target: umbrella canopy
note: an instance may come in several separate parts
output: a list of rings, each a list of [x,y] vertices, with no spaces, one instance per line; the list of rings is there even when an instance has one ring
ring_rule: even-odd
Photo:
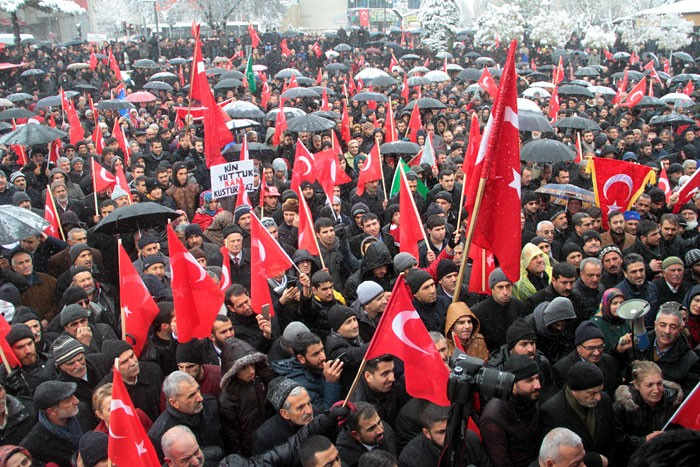
[[[604,96],[606,95],[610,96],[614,96],[617,94],[615,90],[609,87],[603,86],[591,86],[587,89],[591,92],[595,94],[599,94]]]
[[[518,113],[519,131],[530,131],[553,132],[553,129],[547,118],[540,112],[536,112],[525,110],[520,110]]]
[[[661,97],[660,100],[665,103],[671,103],[679,101],[693,101],[690,97],[685,94],[681,93],[670,93]]]
[[[407,84],[410,86],[416,86],[431,85],[432,81],[424,76],[414,76],[407,79]]]
[[[443,109],[447,107],[444,104],[438,100],[431,98],[421,98],[408,102],[402,111],[411,111],[416,104],[420,110],[431,109]]]
[[[316,80],[305,76],[300,76],[298,77],[297,78],[297,83],[302,86],[310,86],[316,84]]]
[[[299,77],[303,75],[302,74],[299,70],[292,68],[285,68],[276,73],[275,78],[278,79],[287,79],[293,77],[291,76],[295,76]]]
[[[72,63],[67,66],[66,69],[72,71],[84,69],[88,69],[90,64],[86,63],[79,62],[77,63]]]
[[[426,78],[433,82],[437,82],[450,81],[451,77],[445,72],[441,70],[432,70],[425,74],[425,78]]]
[[[463,70],[458,74],[458,79],[462,81],[477,81],[481,78],[482,71],[472,68],[467,68]]]
[[[375,92],[360,92],[351,98],[351,100],[356,101],[366,101],[385,102],[389,101],[388,97],[383,94]]]
[[[641,107],[664,107],[666,104],[658,98],[657,98],[653,96],[644,96],[641,100],[637,105]]]
[[[255,126],[261,126],[261,123],[254,120],[248,119],[232,119],[226,122],[226,126],[230,129],[236,129],[247,128]]]
[[[335,92],[331,89],[327,87],[321,86],[312,86],[307,89],[309,89],[314,91],[320,96],[322,96],[324,89],[326,92],[327,96],[335,95]]]
[[[416,66],[409,70],[408,75],[408,76],[412,76],[416,74],[422,73],[426,73],[430,71],[427,67],[421,66]]]
[[[42,70],[38,69],[29,69],[23,72],[22,72],[20,76],[23,77],[36,76],[41,75],[46,73]]]
[[[305,111],[299,108],[295,107],[283,107],[284,114],[287,119],[291,119],[300,116],[306,115]],[[265,120],[270,121],[275,121],[280,108],[276,108],[269,111],[265,116]]]
[[[5,96],[7,97],[5,98],[14,103],[20,102],[26,100],[30,100],[34,97],[33,96],[27,93],[19,92],[21,93],[15,93]]]
[[[595,68],[589,67],[582,67],[580,68],[574,72],[574,76],[579,77],[594,77],[599,76],[600,73]]]
[[[25,146],[38,145],[45,145],[57,139],[63,138],[67,136],[66,132],[45,125],[33,124],[26,124],[21,126],[17,129],[0,137],[0,144],[10,145],[17,144]]]
[[[538,81],[530,84],[531,87],[534,87],[554,89],[555,85],[551,82],[547,81]]]
[[[552,139],[539,139],[528,142],[521,148],[520,159],[524,161],[541,162],[539,163],[550,162],[569,161],[575,159],[575,152],[565,144]]]
[[[169,59],[168,62],[171,65],[181,65],[187,63],[187,60],[183,58],[179,57],[175,57],[177,58]]]
[[[347,52],[352,50],[352,46],[348,45],[350,44],[343,43],[339,43],[341,44],[336,45],[333,49],[338,52]]]
[[[441,59],[445,59],[445,58],[449,59],[453,59],[454,58],[453,55],[448,52],[444,51],[443,51],[436,53],[436,58]]]
[[[72,86],[73,88],[81,91],[82,92],[87,91],[91,92],[94,91],[98,91],[100,90],[96,87],[88,84],[84,84],[80,83]]]
[[[672,57],[680,60],[686,62],[693,62],[695,61],[691,55],[685,52],[681,51],[679,52],[673,52]]]
[[[49,96],[39,100],[36,104],[36,108],[43,108],[58,107],[62,105],[61,98],[60,96]]]
[[[149,77],[149,81],[170,80],[175,80],[179,78],[176,74],[168,72],[158,72]]]
[[[158,68],[158,64],[152,60],[148,59],[141,59],[135,61],[132,66],[135,68],[142,68],[153,69]]]
[[[446,68],[448,72],[457,71],[461,71],[464,69],[461,65],[453,63],[451,63],[447,65]]]
[[[249,156],[260,159],[263,158],[273,158],[277,156],[277,152],[275,148],[262,143],[252,142],[248,142],[248,150]],[[221,154],[228,155],[240,154],[242,146],[242,144],[230,144]],[[236,158],[232,158],[234,161]]]
[[[238,80],[240,79],[228,78],[230,79],[223,79],[217,83],[214,87],[215,90],[224,89],[230,89],[237,88],[243,85],[242,81]]]
[[[650,125],[670,125],[677,126],[694,123],[693,119],[687,116],[676,113],[672,113],[670,114],[653,117],[649,122]]]
[[[288,89],[279,96],[285,99],[310,98],[319,98],[320,96],[317,92],[308,88],[298,87],[296,88]]]
[[[542,88],[532,87],[527,89],[522,93],[523,97],[536,98],[548,98],[552,95],[546,90]]]
[[[579,79],[575,79],[577,80],[572,80],[567,83],[567,84],[576,85],[588,88],[589,87],[591,86],[591,83],[587,81]]]
[[[354,79],[356,80],[360,79],[365,80],[370,80],[376,78],[380,76],[390,76],[385,72],[377,68],[365,68],[355,75]]]
[[[129,94],[126,98],[127,101],[133,103],[142,103],[156,101],[157,97],[149,92],[145,91],[140,91]]]
[[[237,70],[231,70],[224,73],[222,73],[218,78],[222,81],[228,79],[232,79],[243,80],[245,75],[241,72]]]
[[[601,129],[598,124],[593,121],[592,120],[577,116],[570,116],[572,117],[567,117],[557,120],[554,125],[555,127],[560,128],[566,129],[587,130],[599,131]]]
[[[36,116],[36,114],[24,108],[19,107],[15,108],[10,108],[0,112],[0,120],[10,120],[24,118],[30,118]]]
[[[375,87],[388,87],[399,83],[398,82],[397,80],[389,76],[379,76],[379,77],[372,79],[370,84]]]
[[[98,102],[97,106],[99,110],[115,110],[130,109],[135,108],[134,105],[126,100],[118,99],[110,99],[108,100],[103,100]]]
[[[332,120],[339,120],[343,117],[338,113],[333,111],[316,111],[309,114]]]
[[[617,60],[626,59],[630,58],[630,54],[626,52],[615,52],[617,53],[613,54],[613,59]]]
[[[691,80],[695,82],[700,83],[700,74],[685,73],[681,73],[670,78],[669,83],[674,84],[682,84],[687,82]]]
[[[227,70],[223,68],[217,67],[212,67],[214,68],[210,68],[206,69],[205,74],[208,76],[216,76],[221,75],[221,74],[226,72]]]
[[[13,107],[15,104],[9,100],[5,98],[0,98],[0,107]]]
[[[406,54],[400,57],[403,60],[419,60],[420,58],[418,55],[410,53]]]
[[[517,103],[518,111],[529,111],[533,112],[542,113],[542,111],[536,102],[527,99],[517,98]]]
[[[337,72],[344,72],[348,70],[347,66],[341,63],[331,63],[325,66],[326,71]]]
[[[335,127],[336,123],[328,119],[312,115],[308,115],[302,116],[293,119],[288,122],[288,130],[292,132],[317,132],[327,130]]]
[[[41,234],[45,228],[49,226],[49,222],[44,219],[30,210],[16,206],[6,205],[0,211],[0,244],[10,244],[33,235]]]
[[[567,200],[570,199],[577,199],[585,203],[595,204],[595,197],[594,193],[571,184],[548,184],[535,190],[538,193],[546,194]]]
[[[494,64],[495,62],[492,58],[483,56],[484,57],[480,57],[475,60],[475,63],[480,64],[486,65],[490,64]]]
[[[268,69],[267,66],[260,64],[256,64],[252,66],[253,70],[253,71],[260,72],[265,71]]]
[[[259,108],[254,104],[244,101],[234,101],[224,106],[223,110],[232,118],[262,119],[265,115],[260,108]]]
[[[558,94],[561,95],[579,96],[586,97],[594,97],[593,93],[585,87],[576,85],[565,85],[558,88]]]
[[[380,152],[383,154],[402,154],[415,155],[420,151],[421,147],[420,145],[407,141],[395,141],[393,142],[385,143],[380,146]]]
[[[164,228],[168,221],[176,219],[181,215],[178,212],[154,202],[145,202],[141,203],[136,203],[116,209],[99,222],[92,230],[108,235],[120,233],[127,233],[152,228]]]
[[[144,89],[151,90],[159,90],[170,91],[174,90],[173,86],[165,82],[161,81],[150,81],[143,86]]]
[[[632,81],[637,81],[641,80],[644,76],[644,74],[640,72],[632,70],[628,70],[627,73],[628,79]],[[624,79],[625,72],[618,72],[611,75],[611,78],[615,80],[620,80]]]

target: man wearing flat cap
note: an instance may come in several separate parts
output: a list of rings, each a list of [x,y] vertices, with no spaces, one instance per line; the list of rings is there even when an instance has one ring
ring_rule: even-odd
[[[479,424],[483,443],[494,465],[503,465],[524,466],[536,459],[538,451],[539,432],[538,434],[539,417],[538,402],[541,385],[539,378],[539,367],[536,361],[524,355],[513,355],[506,361],[503,370],[512,373],[515,377],[511,398],[507,400],[492,398],[483,409]]]
[[[34,459],[44,463],[53,462],[62,467],[70,467],[72,454],[78,450],[81,436],[93,427],[92,421],[84,416],[89,413],[89,406],[82,405],[75,396],[76,384],[57,381],[45,381],[37,387],[34,397],[35,404],[38,414],[38,422],[21,442],[20,445],[28,449]]]

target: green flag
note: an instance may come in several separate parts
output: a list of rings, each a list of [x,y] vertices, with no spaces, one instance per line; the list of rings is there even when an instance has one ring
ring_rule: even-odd
[[[395,171],[389,195],[389,197],[393,197],[399,193],[400,185],[400,170],[402,170],[406,173],[412,171],[408,165],[403,159],[400,159],[399,165]],[[428,191],[429,191],[425,184],[418,178],[417,188],[417,192],[424,198],[426,198]]]
[[[255,74],[253,70],[251,57],[249,54],[247,61],[246,69],[245,73],[249,89],[251,93],[255,93],[257,89],[256,85]]]

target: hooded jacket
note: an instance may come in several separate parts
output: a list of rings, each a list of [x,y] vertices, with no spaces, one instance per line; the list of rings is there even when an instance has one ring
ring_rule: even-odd
[[[448,307],[447,312],[444,330],[444,334],[447,340],[448,348],[450,354],[454,353],[455,345],[453,341],[453,336],[450,331],[453,326],[461,317],[466,316],[471,318],[473,325],[472,333],[469,339],[466,343],[462,343],[466,354],[486,361],[489,357],[489,352],[483,336],[479,333],[480,327],[480,323],[477,317],[465,303],[461,302],[457,302],[452,304]]]
[[[362,260],[360,269],[351,275],[346,281],[343,295],[348,303],[352,303],[357,297],[357,286],[366,280],[371,280],[377,282],[384,290],[388,291],[392,289],[396,276],[393,266],[393,260],[386,246],[380,242],[375,242],[369,246]],[[377,278],[372,274],[372,270],[381,266],[387,266],[387,274],[382,278]]]
[[[563,300],[570,301],[566,298],[562,297],[557,297],[551,302],[542,302],[537,306],[532,314],[528,315],[525,319],[535,330],[537,337],[537,348],[554,364],[574,349],[573,338],[567,327],[560,332],[554,332],[549,326],[556,322],[574,320],[576,317],[572,307],[558,306],[550,306],[550,304],[564,304]]]
[[[527,298],[537,292],[536,288],[529,278],[527,268],[533,258],[541,254],[543,255],[545,263],[545,271],[547,282],[551,279],[552,269],[548,255],[544,254],[538,247],[528,242],[523,248],[521,253],[520,268],[520,279],[514,284],[513,291],[513,295],[520,300],[524,302]]]

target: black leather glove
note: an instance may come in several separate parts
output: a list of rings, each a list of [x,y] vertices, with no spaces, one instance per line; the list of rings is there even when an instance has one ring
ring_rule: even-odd
[[[15,369],[3,378],[2,383],[7,391],[9,393],[13,395],[21,395],[24,391],[26,387],[23,378],[19,369]]]
[[[459,237],[459,232],[458,230],[454,232],[454,234],[449,238],[448,242],[448,246],[452,249],[454,249],[459,242],[460,238]]]
[[[334,227],[336,238],[340,241],[341,241],[347,238],[347,225],[345,224],[336,224]]]

